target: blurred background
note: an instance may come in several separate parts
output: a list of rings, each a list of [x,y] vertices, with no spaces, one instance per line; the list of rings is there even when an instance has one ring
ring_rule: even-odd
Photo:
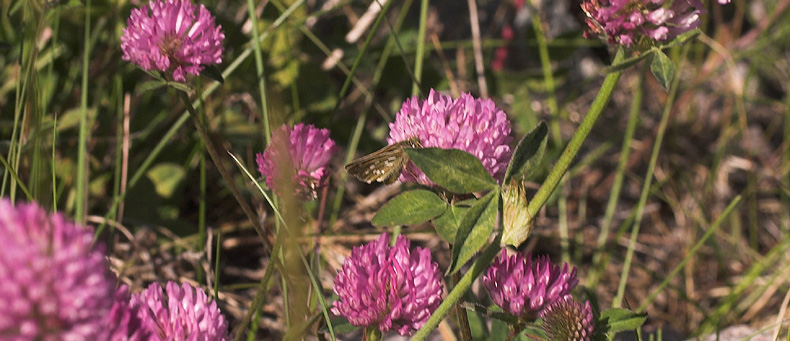
[[[533,235],[521,248],[574,264],[603,307],[610,306],[617,289],[635,213],[662,113],[670,109],[669,123],[656,164],[624,296],[624,306],[635,309],[649,298],[647,331],[663,328],[665,336],[691,337],[735,326],[751,333],[788,323],[784,313],[790,287],[790,108],[790,30],[787,0],[736,0],[725,6],[709,0],[700,33],[683,56],[681,46],[665,51],[674,60],[679,81],[673,100],[641,63],[626,69],[612,98],[561,185],[537,219]],[[200,1],[213,13],[224,32],[223,85],[204,77],[194,80],[192,98],[202,93],[199,109],[220,147],[233,153],[256,177],[255,153],[265,150],[263,97],[272,127],[303,122],[328,129],[339,147],[329,188],[316,201],[303,204],[311,227],[303,243],[327,298],[331,297],[332,279],[352,247],[381,234],[369,221],[378,208],[405,185],[369,185],[348,177],[342,167],[346,160],[381,149],[401,102],[415,94],[422,99],[433,88],[457,97],[462,91],[493,99],[509,116],[516,141],[542,120],[550,125],[549,145],[541,169],[527,187],[534,193],[581,121],[599,89],[613,53],[601,41],[581,38],[585,26],[579,1],[430,1],[424,22],[420,20],[420,1],[390,0],[378,25],[370,1],[208,1]],[[234,328],[250,305],[270,257],[212,163],[207,161],[202,143],[174,90],[140,91],[150,76],[121,58],[120,37],[130,11],[146,2],[116,0],[0,1],[0,153],[3,157],[1,195],[27,198],[9,170],[14,170],[34,200],[72,216],[81,208],[89,225],[102,226],[100,238],[110,245],[113,270],[136,292],[152,281],[187,280],[219,291],[219,304]],[[259,318],[258,339],[282,338],[286,326],[281,281],[274,280]],[[229,157],[225,164],[275,240],[272,209]],[[431,248],[442,270],[449,264],[449,249],[428,223],[402,229],[417,243]],[[86,201],[77,200],[79,142],[87,144]],[[631,110],[636,110],[633,139],[622,167],[618,168]],[[413,85],[422,24],[425,40],[419,87]],[[738,207],[711,231],[724,209],[738,195],[743,197]],[[468,297],[485,302],[487,293],[475,287]],[[658,287],[679,264],[683,267],[663,288]],[[79,132],[80,115],[87,115],[87,130]]]

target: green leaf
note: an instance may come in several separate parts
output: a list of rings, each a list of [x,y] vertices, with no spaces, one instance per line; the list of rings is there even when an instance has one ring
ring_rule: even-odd
[[[530,176],[538,166],[543,156],[547,142],[548,129],[546,123],[541,121],[535,128],[523,137],[516,147],[509,163],[504,179],[503,184],[508,184],[511,177],[522,174],[526,177]]]
[[[330,319],[333,329],[336,334],[344,334],[353,332],[360,329],[359,327],[351,325],[344,317],[340,316],[331,316]],[[320,330],[321,332],[326,333],[330,332],[329,331],[325,324]]]
[[[455,242],[455,237],[461,220],[469,209],[470,206],[466,205],[460,205],[458,203],[448,206],[444,213],[431,221],[442,239],[449,243]]]
[[[696,30],[688,31],[678,36],[670,42],[659,47],[662,51],[668,48],[681,45],[697,37],[701,32],[699,29],[694,29]]]
[[[472,309],[466,308],[466,313],[468,318],[470,331],[472,336],[472,340],[485,340],[489,334],[488,327],[488,320],[480,313]]]
[[[600,306],[597,295],[594,290],[588,287],[583,285],[579,285],[578,288],[583,292],[583,296],[590,304],[594,314],[599,315],[600,311]]]
[[[82,114],[81,109],[78,107],[67,111],[62,114],[58,115],[57,124],[58,128],[57,129],[59,132],[78,127],[80,122],[80,119]],[[87,113],[88,121],[90,122],[96,118],[96,112],[97,112],[95,108],[88,108]]]
[[[651,56],[655,52],[652,50],[648,50],[643,52],[636,56],[626,59],[619,63],[615,65],[608,67],[604,70],[604,74],[608,74],[610,73],[622,71],[636,64],[647,57]]]
[[[541,340],[547,340],[549,339],[545,332],[538,323],[532,322],[534,323],[529,323],[525,326],[523,330],[520,331],[516,340],[522,341],[531,341],[536,339]]]
[[[189,93],[193,90],[188,86],[186,84],[172,81],[168,81],[166,84],[169,86],[178,90],[185,91],[183,92]]]
[[[675,72],[675,67],[673,63],[669,57],[661,51],[657,49],[654,49],[654,54],[653,59],[651,65],[651,71],[659,83],[663,86],[665,90],[669,89],[670,84]]]
[[[166,85],[166,82],[162,80],[151,80],[153,81],[149,81],[145,82],[138,87],[136,89],[136,93],[139,94],[154,90]]]
[[[65,4],[66,7],[79,7],[84,6],[83,2],[80,0],[67,0]]]
[[[146,174],[154,185],[155,190],[158,195],[164,198],[169,198],[174,192],[177,186],[185,177],[185,171],[180,165],[173,163],[162,163],[151,168]]]
[[[221,84],[224,84],[224,79],[220,70],[214,65],[203,65],[204,67],[200,74],[203,76],[218,82]]]
[[[386,203],[376,214],[372,220],[372,224],[376,226],[414,225],[424,222],[441,215],[445,212],[448,206],[446,202],[434,193],[430,191],[422,189],[405,192],[395,197]]]
[[[641,327],[647,319],[647,313],[635,313],[626,309],[616,308],[612,308],[602,312],[599,321],[606,324],[610,338],[619,332],[629,330],[635,330]]]
[[[492,322],[499,321],[504,322],[506,326],[518,323],[519,321],[518,317],[510,314],[503,311],[502,308],[492,303],[490,306],[484,306],[479,304],[475,304],[467,308],[467,310],[471,309],[477,313],[483,315],[487,316]],[[467,299],[470,299],[469,295],[466,295]]]
[[[467,212],[464,216],[459,226],[453,246],[451,264],[448,269],[448,274],[458,271],[478,250],[484,246],[488,238],[493,231],[499,204],[499,191],[493,191],[477,201]]]
[[[504,320],[499,319],[495,318],[491,318],[491,336],[488,340],[506,340],[510,333],[510,324]]]
[[[140,70],[144,72],[149,75],[152,79],[157,80],[165,81],[166,83],[166,79],[163,77],[163,73],[162,71],[150,70],[146,70],[141,68],[137,68]]]
[[[460,194],[476,192],[498,188],[498,184],[476,157],[464,151],[456,149],[428,148],[418,149],[404,148],[413,163],[426,174],[429,179],[438,185],[452,192]]]

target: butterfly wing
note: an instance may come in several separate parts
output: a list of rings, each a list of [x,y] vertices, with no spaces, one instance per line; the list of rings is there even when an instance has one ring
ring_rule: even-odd
[[[390,184],[394,182],[400,174],[407,158],[400,144],[394,144],[385,147],[375,152],[352,161],[345,166],[346,171],[360,180],[369,183],[375,181]]]
[[[389,184],[394,183],[399,176],[409,160],[408,156],[403,149],[404,147],[415,148],[423,147],[418,139],[412,138],[385,147],[377,151],[352,161],[345,166],[346,171],[360,180],[369,183],[374,181]]]

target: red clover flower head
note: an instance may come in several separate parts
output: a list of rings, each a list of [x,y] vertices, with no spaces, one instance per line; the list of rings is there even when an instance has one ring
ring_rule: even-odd
[[[605,37],[610,44],[618,44],[628,47],[641,42],[644,36],[649,41],[663,42],[671,40],[681,34],[699,27],[700,23],[700,15],[705,12],[704,4],[698,0],[584,0],[581,6],[588,16],[587,23],[589,27],[585,34],[586,39],[596,36]]]
[[[93,232],[90,228],[73,223],[58,213],[51,214],[34,203],[13,205],[8,199],[0,199],[0,276],[2,283],[0,298],[0,335],[7,340],[89,340],[99,338],[106,326],[106,318],[112,306],[115,288],[115,276],[109,271],[102,244],[93,245]]]
[[[211,301],[203,290],[184,282],[181,286],[174,282],[167,282],[164,293],[160,284],[155,282],[139,294],[132,294],[130,302],[130,308],[135,310],[142,324],[142,328],[151,334],[150,340],[230,340],[227,324],[215,301]]]
[[[376,240],[354,248],[336,277],[333,290],[338,297],[331,310],[336,315],[345,317],[353,326],[373,326],[384,332],[395,329],[400,335],[407,335],[421,327],[440,304],[442,291],[441,278],[437,263],[432,261],[430,250],[418,247],[410,251],[410,242],[403,235],[398,236],[394,246],[389,246],[389,236],[385,232]]]
[[[508,257],[504,249],[498,258],[494,260],[482,280],[494,303],[501,307],[504,311],[529,321],[533,320],[539,316],[544,307],[558,300],[570,297],[570,292],[579,283],[576,274],[576,267],[572,268],[566,263],[561,267],[552,264],[547,256],[539,256],[534,261],[528,256],[518,253]]]
[[[512,152],[509,145],[512,139],[509,134],[511,130],[510,123],[505,113],[490,99],[478,99],[467,93],[455,100],[432,89],[425,100],[419,101],[416,96],[406,100],[397,114],[394,122],[389,124],[390,132],[387,142],[391,145],[415,137],[419,138],[423,147],[434,147],[463,150],[477,157],[492,176],[500,182],[503,178]],[[429,186],[434,184],[411,161],[400,177],[401,182],[415,181]]]
[[[115,299],[108,315],[109,323],[104,330],[104,334],[101,340],[120,341],[138,341],[149,340],[151,337],[151,331],[142,327],[142,323],[139,316],[139,306],[136,310],[130,307],[130,301],[131,297],[128,286],[123,285],[115,291]]]
[[[595,325],[591,306],[588,300],[583,305],[572,298],[564,298],[556,301],[547,306],[542,313],[543,321],[543,329],[550,340],[589,341],[593,339]]]
[[[173,80],[184,82],[186,73],[198,75],[205,65],[221,63],[223,48],[222,43],[225,37],[220,25],[215,25],[215,19],[203,5],[193,5],[190,0],[152,0],[147,7],[132,10],[121,38],[122,59],[133,63],[145,70],[157,70],[172,73]]]
[[[317,189],[325,186],[330,173],[327,167],[337,149],[334,141],[330,138],[328,129],[322,129],[300,123],[295,125],[292,129],[286,125],[273,132],[271,143],[264,152],[256,155],[258,169],[265,179],[267,186],[279,193],[286,189],[281,188],[283,183],[282,176],[288,174],[288,161],[292,167],[293,179],[296,186],[296,192],[304,197],[311,200],[317,198]]]

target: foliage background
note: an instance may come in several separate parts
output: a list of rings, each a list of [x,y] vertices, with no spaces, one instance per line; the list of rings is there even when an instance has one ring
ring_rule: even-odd
[[[0,32],[0,153],[10,164],[3,167],[2,195],[25,199],[24,186],[38,202],[78,218],[82,209],[89,225],[107,225],[99,237],[111,245],[113,270],[135,291],[154,280],[191,280],[214,290],[214,270],[219,269],[218,301],[234,324],[246,311],[270,258],[212,164],[205,162],[202,143],[173,90],[139,91],[149,76],[121,58],[120,35],[131,9],[143,5],[136,1],[1,1]],[[670,50],[681,80],[645,210],[624,303],[637,308],[687,255],[689,260],[648,307],[648,329],[662,327],[688,337],[739,324],[772,329],[782,320],[789,286],[790,176],[790,28],[786,0],[736,0],[725,6],[709,2],[700,38],[693,42],[686,60],[678,60],[679,49]],[[303,243],[317,253],[312,271],[319,276],[328,298],[333,276],[353,247],[381,233],[368,223],[381,204],[401,190],[400,186],[367,185],[347,178],[341,166],[349,159],[383,147],[388,127],[403,100],[411,96],[420,21],[419,2],[394,0],[366,50],[363,43],[369,30],[354,44],[343,39],[367,9],[368,1],[250,1],[258,20],[262,64],[256,67],[248,2],[217,0],[204,2],[225,31],[224,84],[197,80],[196,89],[212,89],[199,108],[223,148],[237,155],[249,169],[255,170],[254,155],[265,148],[261,84],[264,88],[272,127],[304,121],[328,129],[341,148],[335,158],[333,179],[323,201],[305,204],[314,220],[323,205],[327,213],[312,222]],[[535,2],[519,8],[520,1],[477,1],[481,36],[472,35],[468,3],[456,1],[432,1],[427,14],[425,66],[418,86],[422,97],[430,88],[481,95],[485,91],[476,75],[474,40],[480,41],[486,91],[511,118],[517,139],[543,119],[552,127],[543,170],[532,179],[534,192],[581,120],[600,85],[610,52],[600,42],[582,39],[578,3],[571,1]],[[606,248],[595,248],[612,190],[629,110],[644,69],[636,66],[625,72],[612,99],[555,196],[538,217],[533,237],[521,248],[572,262],[605,307],[614,297],[652,145],[667,95],[649,74],[641,86],[644,98]],[[286,325],[281,281],[274,282],[261,315],[258,337],[281,338]],[[430,223],[403,229],[413,239],[432,249],[441,269],[447,268],[448,246],[437,238]],[[228,157],[227,165],[270,230],[275,227],[271,209]],[[689,252],[736,194],[744,201],[698,252]],[[87,145],[86,201],[79,201],[79,143]],[[539,38],[544,33],[550,64],[541,63]],[[356,58],[362,53],[349,90],[341,91]],[[598,256],[609,261],[600,274],[591,265]],[[357,122],[362,122],[358,144],[352,141]],[[552,82],[547,82],[542,66],[550,66]],[[221,231],[219,266],[214,251]],[[80,131],[80,119],[84,114],[87,129]],[[12,178],[10,169],[20,176],[21,183]],[[472,294],[485,301],[485,291]],[[537,13],[542,25],[532,25]]]

